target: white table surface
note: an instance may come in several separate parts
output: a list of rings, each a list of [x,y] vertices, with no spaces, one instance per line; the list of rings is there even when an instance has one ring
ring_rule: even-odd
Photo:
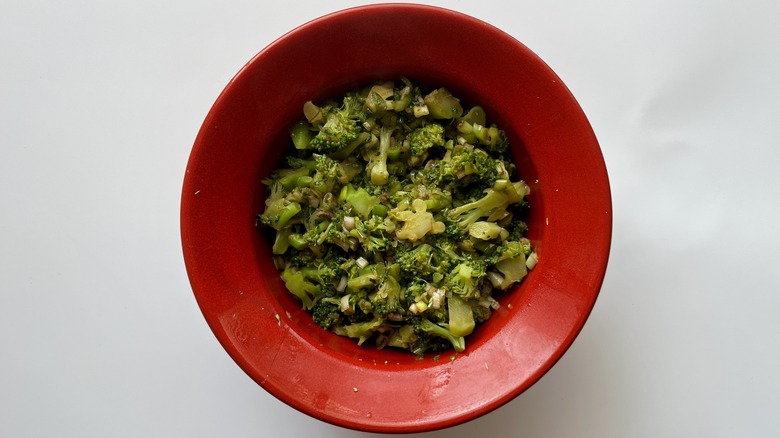
[[[359,4],[354,1],[101,1],[51,2],[10,0],[0,6],[0,437],[361,437],[373,435],[333,427],[293,410],[263,391],[234,364],[210,332],[194,301],[183,265],[178,228],[179,197],[186,161],[200,124],[222,88],[246,61],[281,34],[324,13]],[[610,265],[599,300],[582,333],[568,353],[538,384],[497,411],[456,428],[424,434],[431,437],[780,437],[780,279],[780,212],[778,174],[780,163],[780,3],[771,1],[486,1],[433,1],[492,23],[526,44],[555,70],[581,103],[600,141],[611,178],[614,207],[614,235]]]

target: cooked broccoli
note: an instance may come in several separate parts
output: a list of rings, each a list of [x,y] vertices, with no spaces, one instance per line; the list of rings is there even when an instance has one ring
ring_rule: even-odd
[[[362,131],[359,121],[365,117],[360,109],[361,104],[357,96],[351,95],[343,100],[343,105],[339,108],[329,106],[319,108],[311,102],[307,102],[308,111],[313,116],[308,121],[318,127],[318,132],[308,143],[307,147],[317,152],[324,153],[335,153],[347,147],[358,138]],[[299,136],[302,128],[298,127],[295,132]],[[299,140],[299,144],[305,144],[305,140]]]
[[[433,91],[424,97],[424,102],[427,107],[428,111],[432,118],[437,119],[452,119],[460,117],[463,113],[463,109],[460,104],[459,99],[455,98],[446,88],[440,88]]]
[[[376,319],[371,321],[354,323],[344,326],[338,326],[333,329],[336,334],[353,338],[358,339],[358,345],[362,345],[365,341],[369,339],[374,335],[378,328],[382,326],[384,322],[382,319]]]
[[[506,208],[509,204],[509,199],[505,192],[489,189],[483,197],[477,200],[449,210],[448,217],[457,221],[458,226],[462,229],[467,230],[475,222],[484,217],[489,218],[498,214],[504,214]]]
[[[339,197],[339,200],[349,205],[351,209],[364,218],[369,218],[379,201],[377,197],[370,195],[363,187],[355,188],[352,184],[348,184],[342,187]]]
[[[358,270],[356,275],[348,279],[347,286],[350,290],[355,291],[363,289],[373,289],[383,280],[385,272],[384,264],[378,264],[368,265]]]
[[[475,321],[472,306],[463,299],[457,295],[452,295],[447,299],[448,315],[449,318],[447,328],[449,332],[458,337],[466,336],[472,333],[475,327]]]
[[[452,270],[446,279],[445,287],[453,293],[466,298],[480,297],[480,292],[482,280],[486,274],[486,268],[485,263],[480,260],[468,260],[460,263]]]
[[[433,323],[429,320],[425,318],[421,318],[418,323],[414,326],[416,332],[418,336],[431,337],[431,336],[443,338],[450,342],[456,352],[461,352],[465,350],[465,337],[453,335],[448,329]]]
[[[527,274],[527,270],[525,252],[523,246],[520,242],[507,241],[502,247],[501,256],[495,263],[495,267],[503,276],[503,280],[498,287],[503,290],[508,288],[513,284],[522,280]]]
[[[400,314],[404,311],[401,304],[401,288],[397,280],[392,275],[387,275],[379,286],[376,293],[371,296],[372,308],[376,315],[380,317],[385,317],[390,314]]]
[[[416,156],[420,156],[424,154],[430,149],[436,146],[443,146],[445,142],[444,137],[444,127],[437,123],[431,123],[414,130],[409,136],[410,146],[412,155]]]
[[[359,345],[372,341],[377,348],[392,347],[405,349],[419,355],[453,349],[459,352],[465,349],[465,338],[499,306],[492,294],[509,289],[526,275],[538,260],[530,241],[522,236],[528,227],[522,220],[530,188],[517,178],[504,133],[488,121],[484,110],[477,106],[466,108],[445,88],[425,89],[404,78],[399,82],[382,82],[347,94],[340,100],[303,104],[303,119],[291,127],[289,152],[284,163],[262,182],[267,189],[264,209],[257,217],[257,225],[268,230],[274,265],[280,270],[285,286],[311,314],[315,324],[334,333],[356,339]]]
[[[452,184],[458,187],[476,183],[482,189],[490,187],[499,178],[504,166],[502,162],[491,157],[481,149],[460,145],[455,147],[440,160],[435,162],[425,177],[435,184]]]
[[[340,311],[340,306],[334,300],[322,299],[313,305],[312,312],[313,321],[319,326],[325,329],[330,329],[336,325],[344,317]]]
[[[412,241],[417,241],[423,238],[427,234],[434,234],[443,233],[446,227],[444,223],[440,221],[436,221],[431,213],[427,211],[427,206],[425,201],[416,198],[412,203],[412,209],[415,211],[405,210],[400,210],[395,209],[390,211],[391,217],[403,223],[402,227],[396,231],[396,238]]]
[[[388,153],[391,145],[394,128],[383,126],[380,129],[378,148],[367,157],[368,163],[366,166],[366,170],[370,176],[371,183],[376,186],[383,186],[387,184],[389,179],[389,172],[387,167]]]
[[[434,254],[434,247],[426,243],[424,243],[412,249],[402,252],[398,255],[396,260],[400,267],[402,273],[408,273],[412,276],[429,276],[435,268],[432,265]]]
[[[319,296],[322,292],[322,288],[318,283],[319,278],[315,270],[303,268],[304,269],[287,268],[282,272],[282,277],[288,290],[302,301],[304,309],[309,310],[313,307],[313,300]]]

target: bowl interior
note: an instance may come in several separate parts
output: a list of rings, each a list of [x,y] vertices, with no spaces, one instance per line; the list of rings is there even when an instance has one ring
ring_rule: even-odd
[[[595,301],[606,267],[611,235],[611,206],[606,169],[595,137],[578,104],[554,72],[522,44],[492,26],[456,12],[418,5],[377,5],[346,10],[311,22],[278,39],[250,61],[227,86],[205,119],[193,148],[183,186],[181,226],[185,261],[195,296],[211,329],[234,360],[258,383],[284,402],[316,418],[350,428],[386,432],[422,431],[453,425],[477,417],[512,399],[540,378],[563,354],[583,325]],[[446,87],[468,104],[479,104],[508,135],[520,176],[531,186],[528,236],[539,251],[540,263],[516,289],[499,297],[502,307],[467,340],[467,351],[452,358],[450,353],[418,359],[408,353],[364,347],[318,328],[287,291],[272,263],[269,240],[255,228],[255,215],[262,211],[264,195],[260,181],[277,165],[288,142],[287,128],[300,118],[305,100],[319,101],[378,80],[394,80],[404,76],[418,83]]]

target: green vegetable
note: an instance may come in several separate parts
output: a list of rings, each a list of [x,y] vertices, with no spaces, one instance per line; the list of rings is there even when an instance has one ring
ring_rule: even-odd
[[[264,181],[267,195],[263,211],[257,217],[257,225],[268,232],[276,264],[287,289],[299,299],[318,327],[357,340],[358,344],[372,343],[378,347],[401,348],[419,355],[449,350],[464,351],[465,338],[487,321],[498,304],[494,296],[516,285],[538,261],[529,240],[522,236],[527,229],[523,219],[530,188],[515,175],[504,133],[489,123],[484,110],[477,106],[464,109],[460,101],[445,88],[426,90],[406,79],[378,83],[321,104],[305,102],[302,119],[290,128],[290,147],[285,162]]]

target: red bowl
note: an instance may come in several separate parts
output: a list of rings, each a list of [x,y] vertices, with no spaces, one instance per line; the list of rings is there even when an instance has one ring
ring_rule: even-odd
[[[233,359],[257,383],[280,400],[306,414],[343,427],[376,432],[417,432],[447,427],[476,418],[508,402],[535,383],[564,354],[582,328],[596,300],[605,273],[611,241],[611,204],[608,177],[598,142],[578,103],[556,74],[528,48],[500,30],[474,18],[448,10],[428,6],[395,4],[367,6],[345,10],[314,20],[286,34],[259,53],[228,84],[207,115],[194,144],[184,179],[181,209],[181,230],[184,258],[195,297],[210,328]],[[318,328],[289,294],[272,263],[269,241],[255,227],[255,216],[263,207],[262,179],[277,165],[289,140],[287,130],[300,116],[305,100],[321,100],[380,79],[398,79],[404,75],[419,83],[446,87],[468,104],[480,104],[509,138],[520,175],[532,188],[528,235],[538,250],[540,262],[519,287],[499,298],[502,307],[467,340],[467,350],[451,359],[451,353],[417,359],[409,353],[366,347]]]

